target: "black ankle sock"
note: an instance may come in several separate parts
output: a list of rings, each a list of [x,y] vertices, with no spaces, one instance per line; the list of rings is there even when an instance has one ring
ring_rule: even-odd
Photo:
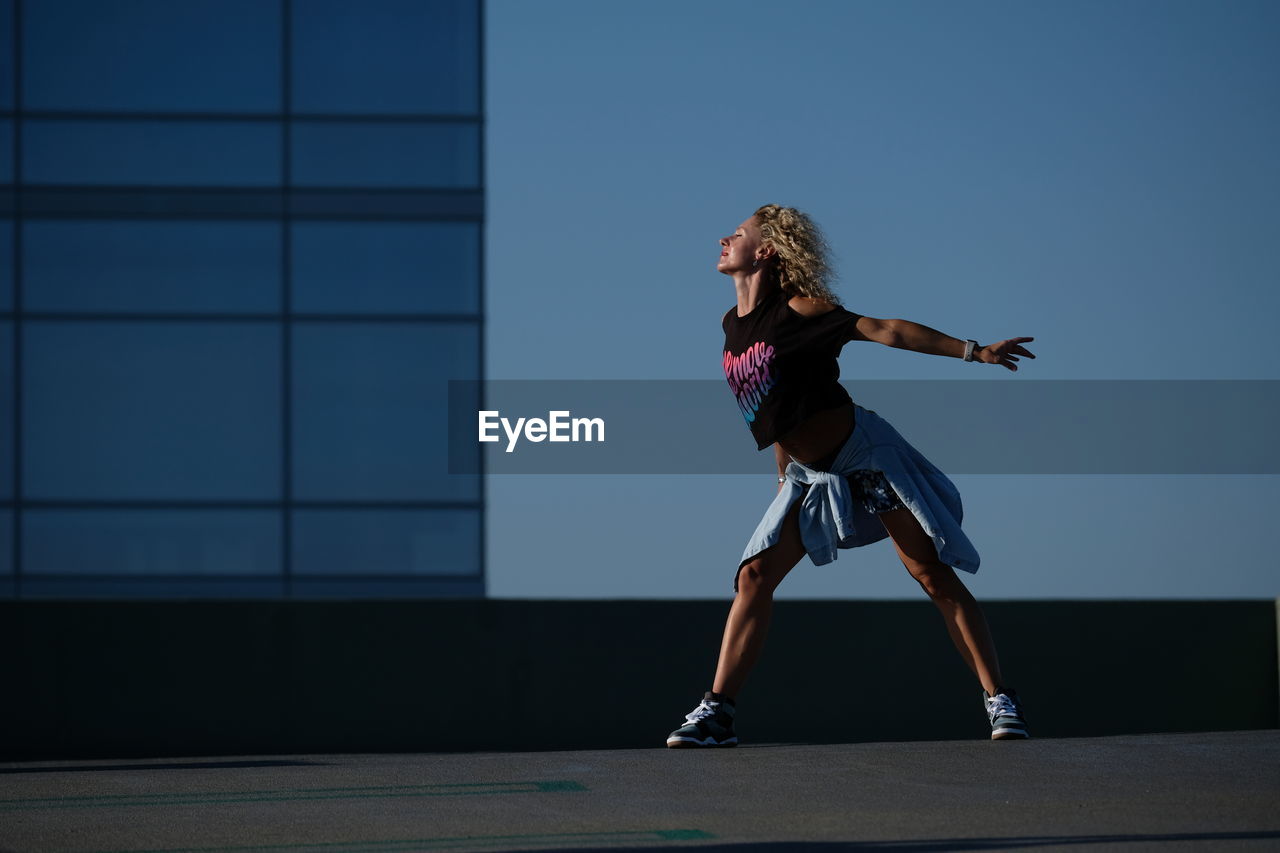
[[[713,691],[707,691],[707,696],[715,701],[720,701],[730,705],[736,705],[734,699],[728,695],[717,693]]]

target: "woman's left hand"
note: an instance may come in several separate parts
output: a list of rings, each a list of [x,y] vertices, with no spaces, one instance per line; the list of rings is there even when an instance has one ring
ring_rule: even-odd
[[[999,364],[1013,371],[1017,371],[1018,356],[1024,356],[1034,359],[1035,355],[1023,347],[1020,343],[1034,341],[1033,337],[1017,337],[981,347],[974,352],[974,360],[989,364]]]

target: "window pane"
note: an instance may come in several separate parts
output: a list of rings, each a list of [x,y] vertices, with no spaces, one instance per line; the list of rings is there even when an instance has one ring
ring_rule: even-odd
[[[42,0],[23,4],[24,43],[23,96],[25,108],[36,110],[167,111],[281,111],[281,3],[254,0],[132,0],[126,3],[97,0]]]
[[[4,45],[0,50],[0,110],[13,110],[14,104],[15,58],[11,47],[13,43],[13,32],[14,0],[0,0],[0,45]]]
[[[74,599],[158,599],[197,598],[279,600],[288,597],[283,575],[234,577],[222,575],[175,577],[165,576],[132,578],[109,575],[74,578],[63,575],[22,575],[22,598],[59,600]]]
[[[439,313],[478,313],[480,309],[479,275],[480,227],[476,223],[308,222],[293,225],[293,309],[300,312]]]
[[[8,119],[0,119],[0,183],[9,184],[14,183],[14,148],[13,144],[14,122]]]
[[[31,311],[127,311],[131,312],[226,311],[276,312],[282,308],[281,227],[278,223],[175,221],[82,221],[32,220],[24,226],[24,308]]]
[[[294,184],[302,186],[345,187],[475,187],[479,185],[480,144],[479,127],[475,124],[378,122],[367,124],[299,121],[294,123],[292,139]]]
[[[99,509],[88,510],[28,509],[23,512],[23,575],[80,574],[107,575],[278,575],[282,574],[281,510]]]
[[[478,379],[478,327],[470,323],[360,323],[296,322],[293,329],[293,486],[296,499],[367,500],[479,499],[478,477],[448,474],[448,379]]]
[[[479,576],[480,571],[480,512],[476,510],[442,510],[299,510],[294,513],[293,570],[294,575],[443,575]]]
[[[14,219],[0,219],[0,312],[9,312],[15,309],[13,286],[14,260]]]
[[[14,496],[14,475],[13,457],[14,449],[13,414],[15,410],[15,391],[13,349],[14,325],[13,321],[3,320],[0,324],[0,499],[11,500]]]
[[[28,120],[23,122],[24,180],[35,184],[178,185],[278,185],[281,180],[281,126],[275,122],[213,122]]]
[[[14,594],[13,583],[14,568],[12,556],[12,537],[13,511],[9,509],[0,509],[0,597],[7,597]]]
[[[24,497],[30,499],[178,499],[279,500],[281,496],[281,436],[280,327],[273,323],[52,322],[27,320],[24,326],[23,377]]]
[[[292,10],[293,109],[299,112],[348,113],[420,113],[475,114],[479,112],[479,33],[477,0],[363,0],[359,4],[343,0],[295,0]]]

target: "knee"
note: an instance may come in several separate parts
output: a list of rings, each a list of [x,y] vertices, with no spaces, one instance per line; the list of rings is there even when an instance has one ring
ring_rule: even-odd
[[[770,595],[776,586],[765,571],[762,562],[758,560],[750,560],[742,565],[739,570],[737,584],[739,595],[754,596],[762,594]]]
[[[930,598],[936,601],[959,601],[967,591],[960,582],[951,567],[941,562],[924,563],[912,562],[906,564],[908,571]]]

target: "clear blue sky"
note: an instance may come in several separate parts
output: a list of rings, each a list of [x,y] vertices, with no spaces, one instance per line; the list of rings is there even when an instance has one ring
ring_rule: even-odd
[[[1273,2],[862,2],[734,3],[487,0],[487,374],[493,379],[722,378],[720,316],[735,302],[731,280],[714,272],[718,240],[762,202],[789,204],[811,212],[829,235],[845,306],[862,314],[915,320],[961,338],[1036,337],[1019,374],[863,343],[847,344],[840,362],[846,382],[876,378],[1141,379],[1280,379],[1280,51],[1280,5]],[[1269,535],[1280,500],[1279,477],[1171,476],[955,476],[966,505],[965,527],[984,559],[979,574],[965,579],[978,598],[1247,598],[1280,596],[1280,572]],[[740,552],[774,493],[772,452],[758,453],[761,476],[489,477],[488,591],[495,597],[728,597]],[[816,568],[806,557],[778,591],[781,598],[916,598],[922,595],[885,541]],[[747,430],[725,438],[756,454]]]

